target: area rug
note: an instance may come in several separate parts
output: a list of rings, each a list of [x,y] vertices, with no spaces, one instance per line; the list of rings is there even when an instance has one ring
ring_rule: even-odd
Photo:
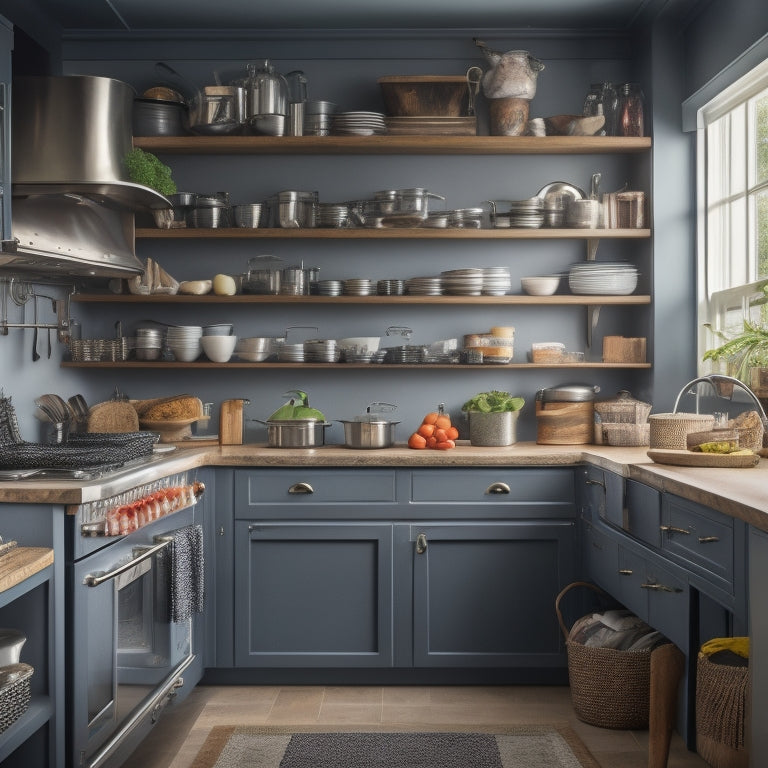
[[[345,730],[295,727],[215,726],[193,762],[192,768],[600,768],[593,756],[568,725],[536,725],[475,727],[467,732],[430,727],[421,731],[390,732],[356,727]]]

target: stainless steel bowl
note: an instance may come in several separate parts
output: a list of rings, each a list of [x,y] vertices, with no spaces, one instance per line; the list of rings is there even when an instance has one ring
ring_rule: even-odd
[[[270,420],[266,421],[269,447],[280,448],[312,448],[324,445],[324,430],[331,424],[327,422],[322,422],[315,419],[290,419],[288,420]]]

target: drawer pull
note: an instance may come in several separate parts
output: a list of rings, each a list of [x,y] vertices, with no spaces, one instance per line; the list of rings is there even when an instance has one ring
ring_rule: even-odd
[[[660,526],[660,530],[667,533],[671,535],[676,533],[681,534],[690,535],[690,531],[688,530],[673,526],[664,525]]]
[[[310,494],[314,493],[313,487],[308,483],[303,482],[299,482],[289,487],[288,492],[289,494],[294,495]]]
[[[619,569],[618,574],[624,576],[629,576],[633,574],[633,570],[631,569]]]
[[[661,591],[671,593],[679,593],[683,591],[681,588],[674,587],[670,587],[666,585],[657,583],[644,583],[640,584],[641,588],[650,590],[655,591]]]
[[[605,484],[603,481],[599,480],[595,480],[590,478],[586,478],[585,483],[588,485],[594,485],[601,486],[604,490],[605,488]]]
[[[425,533],[418,533],[416,540],[416,550],[417,554],[423,554],[427,549],[427,537]]]
[[[699,543],[712,543],[719,542],[720,538],[716,536],[699,536],[698,539]]]
[[[492,483],[486,490],[484,494],[491,495],[498,495],[509,494],[511,491],[510,487],[508,484],[501,482]]]

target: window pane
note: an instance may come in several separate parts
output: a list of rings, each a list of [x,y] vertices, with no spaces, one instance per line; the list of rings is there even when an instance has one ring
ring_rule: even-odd
[[[757,278],[760,279],[768,277],[768,190],[764,189],[754,196],[754,221],[756,222],[755,231],[755,247],[757,263]]]
[[[758,184],[768,181],[768,93],[756,99],[754,107],[756,154],[756,178],[755,183]]]

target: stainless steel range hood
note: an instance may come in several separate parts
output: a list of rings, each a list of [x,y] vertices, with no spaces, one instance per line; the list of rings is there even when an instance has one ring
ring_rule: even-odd
[[[17,78],[13,84],[12,115],[12,234],[16,249],[0,253],[0,269],[64,276],[129,277],[144,271],[135,253],[134,213],[172,207],[168,200],[154,190],[129,181],[123,160],[132,147],[131,127],[134,92],[130,85],[110,78],[86,76]]]

